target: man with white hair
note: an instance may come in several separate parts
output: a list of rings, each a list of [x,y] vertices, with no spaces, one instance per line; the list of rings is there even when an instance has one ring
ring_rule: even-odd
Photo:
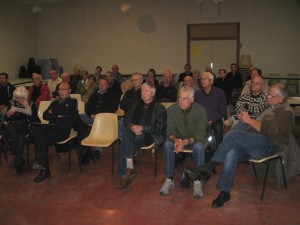
[[[137,175],[137,171],[134,168],[133,161],[135,150],[141,147],[149,145],[154,142],[158,145],[162,144],[165,140],[166,136],[166,111],[165,107],[155,100],[155,92],[156,90],[154,85],[148,83],[144,83],[141,88],[141,98],[130,107],[129,111],[125,114],[124,125],[123,140],[120,147],[120,158],[119,162],[118,175],[122,176],[121,180],[117,187],[119,189],[123,189],[128,187],[132,180]]]
[[[52,71],[51,69],[49,73],[50,77],[50,78],[47,85],[50,90],[51,96],[54,100],[55,99],[57,95],[56,90],[57,85],[62,82],[62,79],[58,76],[57,71],[53,69]]]
[[[218,88],[213,86],[214,80],[214,75],[209,72],[204,72],[201,76],[201,81],[202,89],[195,93],[195,102],[201,104],[206,110],[208,122],[214,133],[216,141],[216,145],[219,145],[223,138],[223,123],[222,119],[226,114],[226,99],[224,91]]]
[[[184,86],[179,89],[178,98],[178,102],[167,109],[167,139],[163,146],[164,162],[164,169],[165,181],[160,190],[160,195],[168,195],[175,186],[174,181],[174,173],[175,155],[182,152],[184,148],[192,149],[193,153],[193,162],[196,167],[204,164],[205,160],[205,145],[206,141],[205,139],[207,124],[207,119],[204,107],[194,102],[194,89],[189,86]],[[203,196],[202,184],[200,180],[194,180],[194,189],[193,196],[196,200]]]

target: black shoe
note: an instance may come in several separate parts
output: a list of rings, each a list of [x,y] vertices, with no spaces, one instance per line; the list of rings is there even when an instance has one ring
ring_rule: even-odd
[[[15,169],[17,174],[20,175],[22,174],[23,170],[23,168],[22,168],[25,164],[25,160],[22,158],[20,166],[16,166]]]
[[[204,169],[201,167],[197,167],[199,168],[189,169],[184,169],[184,173],[192,180],[207,180],[205,181],[209,180],[211,172]]]
[[[212,203],[212,207],[214,208],[218,208],[223,206],[225,202],[229,201],[230,199],[230,192],[227,192],[221,191],[218,196]]]
[[[19,167],[15,167],[16,173],[19,175],[21,175],[23,171],[22,167],[20,165]]]
[[[96,150],[94,152],[94,159],[97,160],[99,159],[100,155],[100,151]]]
[[[42,170],[41,170],[38,175],[38,176],[34,178],[34,182],[37,183],[42,181],[50,177],[51,175],[50,171],[48,170],[44,170],[46,169]]]

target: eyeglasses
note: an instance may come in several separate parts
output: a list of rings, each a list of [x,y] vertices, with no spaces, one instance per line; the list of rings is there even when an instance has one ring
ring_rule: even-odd
[[[65,88],[63,89],[58,89],[58,91],[65,91],[70,89]]]
[[[262,85],[260,86],[264,85],[264,84],[256,82],[251,82],[251,85]]]
[[[182,97],[178,97],[178,100],[183,102],[187,102],[187,101],[191,100],[191,98],[185,97],[186,98]]]

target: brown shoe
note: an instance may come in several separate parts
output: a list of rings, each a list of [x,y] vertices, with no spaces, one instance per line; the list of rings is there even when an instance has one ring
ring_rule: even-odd
[[[128,186],[131,182],[131,178],[127,178],[123,177],[120,182],[117,186],[117,189],[124,189],[128,187]]]
[[[127,168],[125,173],[123,177],[126,178],[132,178],[136,176],[137,175],[137,171],[135,169]]]
[[[127,188],[130,183],[131,183],[132,179],[133,178],[137,175],[137,171],[133,169],[127,168],[125,173],[122,179],[121,180],[121,181],[117,186],[118,189],[123,189]]]

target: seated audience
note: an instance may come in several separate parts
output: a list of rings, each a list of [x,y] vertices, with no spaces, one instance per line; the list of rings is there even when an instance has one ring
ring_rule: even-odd
[[[96,66],[94,76],[97,82],[98,80],[99,82],[100,78],[103,78],[102,74],[101,76],[102,68],[101,66]]]
[[[85,124],[93,124],[96,114],[101,113],[107,112],[110,113],[115,113],[118,107],[118,101],[117,97],[114,92],[108,91],[108,81],[106,78],[102,78],[97,82],[99,82],[98,86],[99,90],[92,94],[90,96],[86,105],[85,104],[85,109],[86,115],[80,115],[80,116],[82,120]]]
[[[4,122],[3,121],[7,111],[7,107],[11,104],[9,103],[13,96],[13,91],[14,93],[15,88],[13,85],[8,82],[8,74],[4,72],[0,73],[0,121]]]
[[[121,84],[125,81],[125,77],[120,73],[119,74],[119,69],[118,65],[114,64],[113,66],[112,64],[112,72],[113,78]]]
[[[193,73],[192,78],[193,76],[193,83],[195,91],[199,89],[201,87],[200,76],[201,75],[200,70],[196,69],[191,73]]]
[[[91,94],[95,92],[95,88],[94,85],[96,82],[96,80],[94,76],[93,75],[89,75],[87,82],[87,83],[84,87],[80,89],[81,100],[86,104],[87,103],[89,98]]]
[[[230,195],[238,163],[247,161],[250,159],[261,159],[282,151],[288,143],[288,139],[291,134],[295,122],[293,110],[289,105],[287,101],[288,95],[284,84],[278,83],[271,86],[268,93],[268,99],[269,107],[265,110],[255,119],[251,118],[247,112],[243,112],[238,115],[239,120],[243,123],[247,125],[247,129],[243,130],[233,130],[228,132],[225,136],[223,141],[210,161],[203,166],[192,169],[185,169],[185,173],[192,179],[208,179],[213,169],[221,162],[222,167],[216,187],[220,192],[216,199],[212,203],[212,207],[215,208],[222,207],[225,202],[229,201],[231,197]]]
[[[185,71],[182,73],[180,73],[178,80],[180,86],[180,82],[181,84],[184,80],[185,76],[190,75],[188,76],[192,76],[191,67],[191,65],[189,64],[185,64],[184,69]]]
[[[28,91],[29,93],[29,101],[31,101],[35,103],[38,109],[38,107],[41,101],[44,101],[51,100],[50,90],[47,85],[43,84],[42,83],[42,77],[40,74],[34,73],[33,72],[32,78],[33,82],[33,86],[29,87]]]
[[[204,164],[205,160],[205,152],[207,120],[205,109],[200,104],[194,103],[194,89],[189,86],[184,86],[179,89],[178,99],[178,103],[169,107],[167,111],[167,139],[163,146],[164,162],[164,174],[166,178],[164,183],[160,190],[160,195],[168,195],[175,186],[174,183],[174,170],[175,154],[182,152],[184,148],[193,149],[193,162],[196,167]],[[193,197],[197,199],[202,197],[203,193],[201,180],[194,180],[194,190]]]
[[[29,123],[33,121],[38,122],[37,116],[37,112],[34,104],[29,105],[28,98],[29,93],[25,87],[19,86],[14,90],[13,94],[13,98],[10,102],[7,113],[5,118],[8,123],[7,131],[9,136],[11,140],[11,150],[15,156],[15,160],[14,164],[16,172],[19,176],[22,174],[25,161],[23,158],[23,152],[26,136],[28,133]]]
[[[177,89],[176,87],[172,85],[172,75],[171,71],[167,70],[163,72],[163,76],[161,84],[159,86],[156,91],[156,98],[158,102],[176,102],[177,98]]]
[[[124,110],[125,115],[133,104],[141,98],[141,88],[143,79],[141,74],[139,73],[133,73],[131,77],[131,81],[133,85],[133,87],[127,91],[126,92],[120,102],[120,107],[123,111]],[[119,119],[118,124],[118,135],[121,142],[122,140],[122,135],[124,126],[123,122],[124,118],[123,117]]]
[[[224,131],[223,130],[223,117],[226,116],[226,99],[224,91],[216,87],[213,87],[214,78],[213,74],[208,72],[204,72],[201,76],[201,81],[202,89],[195,93],[195,102],[201,104],[206,110],[207,115],[208,123],[214,133],[216,142],[216,146],[218,146],[222,140]]]
[[[125,114],[124,125],[125,129],[123,133],[123,140],[120,147],[120,158],[119,162],[118,175],[122,176],[121,182],[117,186],[118,189],[123,189],[128,187],[132,180],[137,175],[137,171],[134,168],[133,162],[135,151],[141,147],[149,145],[154,142],[158,145],[162,144],[165,140],[166,136],[166,109],[159,103],[154,99],[155,93],[155,88],[152,84],[144,83],[141,89],[141,94],[142,98],[130,107],[129,111]]]
[[[229,98],[232,92],[232,87],[230,83],[230,82],[226,76],[226,70],[224,69],[219,69],[218,73],[219,75],[219,77],[214,80],[214,82],[213,86],[214,86],[223,90],[225,94],[226,98],[227,105],[229,102]]]
[[[109,84],[108,90],[116,94],[116,95],[118,99],[118,105],[122,94],[122,92],[121,87],[119,82],[114,79],[111,71],[107,70],[109,71],[106,71],[104,77],[108,80]]]
[[[57,95],[56,90],[57,85],[62,82],[62,79],[58,76],[57,71],[53,69],[54,70],[50,70],[49,75],[50,73],[50,78],[47,85],[49,89],[51,94],[51,98],[55,99]]]
[[[70,75],[71,92],[71,94],[75,94],[77,89],[77,85],[80,80],[82,79],[81,74],[81,69],[79,68],[75,68],[74,70],[74,74],[72,75]]]
[[[133,87],[125,93],[120,103],[120,108],[125,111],[125,115],[129,109],[133,104],[133,103],[141,98],[141,87],[143,79],[141,74],[139,73],[135,73],[131,75],[131,80],[133,84]]]
[[[156,90],[158,88],[159,84],[159,83],[156,79],[156,74],[155,70],[151,68],[152,69],[149,69],[147,73],[147,77],[143,82],[143,83],[147,83],[146,82],[151,84],[155,86]]]
[[[51,175],[49,167],[48,147],[55,144],[68,138],[71,130],[77,117],[77,99],[70,98],[71,88],[68,83],[60,83],[58,86],[59,99],[52,102],[48,108],[43,115],[43,119],[49,121],[49,124],[53,124],[43,127],[36,127],[34,134],[34,143],[35,149],[37,156],[37,162],[41,167],[39,174],[34,178],[34,183],[40,182],[50,177]]]
[[[199,90],[199,88],[198,84],[195,84],[194,81],[193,77],[189,75],[185,76],[183,84],[184,86],[188,86],[192,87],[195,91]]]
[[[81,73],[82,79],[78,81],[76,91],[77,94],[80,94],[81,93],[81,89],[84,89],[82,90],[86,89],[86,84],[87,86],[89,74],[87,70],[83,70]]]
[[[249,93],[251,90],[251,82],[254,78],[254,77],[258,76],[262,77],[262,71],[260,69],[256,68],[252,68],[250,71],[251,77],[251,79],[246,82],[242,90],[241,95],[246,94],[244,93]],[[267,83],[264,84],[263,92],[267,94],[268,93],[268,89],[269,87]]]
[[[224,122],[225,127],[226,126],[231,126],[232,124],[232,129],[240,129],[244,127],[244,123],[239,123],[239,121],[236,115],[242,114],[240,113],[245,112],[247,112],[249,116],[253,119],[255,119],[268,105],[268,98],[267,94],[263,92],[265,82],[263,78],[260,76],[255,76],[251,82],[251,92],[246,92],[245,94],[241,95],[239,99],[236,104],[236,114]]]

